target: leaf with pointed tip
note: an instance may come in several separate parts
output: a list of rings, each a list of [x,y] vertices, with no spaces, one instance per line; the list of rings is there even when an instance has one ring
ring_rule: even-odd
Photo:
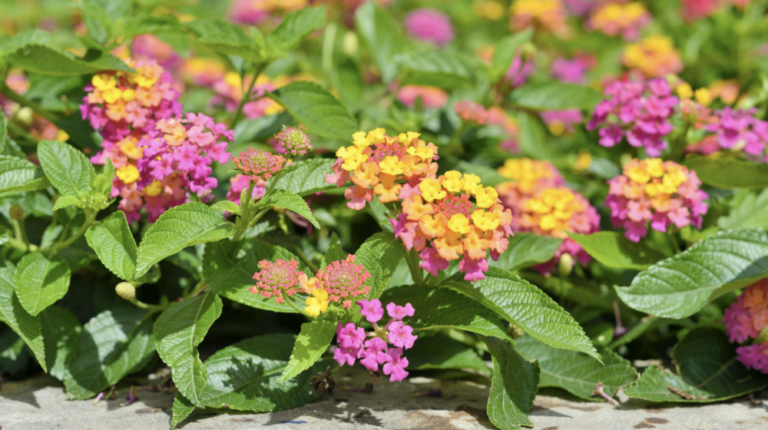
[[[379,298],[395,272],[400,261],[404,257],[407,252],[400,239],[395,238],[393,234],[389,232],[379,232],[368,238],[358,250],[355,256],[355,263],[363,265],[371,276],[365,284],[372,288],[368,295],[368,300]]]
[[[35,252],[24,256],[19,263],[14,278],[16,293],[22,305],[31,315],[36,316],[46,308],[62,298],[67,293],[70,281],[70,268],[64,259],[55,255],[45,255],[39,252]]]
[[[288,364],[277,382],[285,382],[301,373],[315,364],[325,352],[328,348],[336,333],[337,325],[335,321],[329,321],[319,318],[307,323],[302,324],[300,333],[297,338]]]
[[[323,258],[319,267],[323,268],[335,261],[340,261],[345,259],[349,256],[343,249],[338,235],[334,232],[331,236],[328,248]]]
[[[536,264],[544,263],[552,259],[555,253],[561,244],[562,240],[554,237],[542,236],[531,233],[516,233],[514,237],[509,237],[509,244],[507,250],[499,256],[497,261],[489,260],[490,266],[510,271],[518,270],[532,266]]]
[[[66,366],[67,359],[69,355],[74,348],[77,339],[83,328],[74,314],[65,308],[57,306],[50,306],[41,313],[39,317],[41,322],[43,336],[46,354],[46,360],[49,374],[63,382],[69,376],[69,372]]]
[[[226,211],[233,214],[240,215],[241,213],[241,207],[236,203],[229,200],[221,200],[211,205],[211,209]]]
[[[41,168],[24,159],[5,155],[0,155],[0,193],[5,194],[16,193],[26,191],[32,191],[49,187],[51,185]]]
[[[318,192],[336,188],[336,184],[330,184],[325,181],[326,174],[332,174],[332,169],[335,159],[325,159],[315,158],[313,159],[299,161],[289,166],[284,167],[281,174],[274,185],[274,189],[280,189],[292,192],[300,196],[304,196]],[[269,188],[273,183],[276,178],[271,178],[267,186]]]
[[[720,188],[730,189],[735,188],[763,188],[768,186],[768,165],[761,163],[732,158],[712,158],[700,156],[695,156],[685,160],[684,164],[689,168],[695,171],[699,179],[705,184]]]
[[[528,84],[515,90],[511,97],[513,103],[518,106],[539,111],[546,110],[561,110],[574,108],[585,109],[589,109],[593,107],[602,100],[602,94],[598,91],[590,87],[553,81],[554,82]]]
[[[343,104],[326,89],[315,83],[304,81],[296,81],[267,94],[271,98],[278,103],[300,123],[305,126],[311,131],[325,137],[341,139],[347,141],[351,140],[353,134],[358,131],[357,121]]]
[[[538,386],[540,374],[538,362],[524,359],[515,348],[513,343],[505,340],[491,337],[485,341],[492,356],[493,366],[493,378],[487,406],[487,412],[490,420],[497,427],[504,430],[518,429],[522,426],[533,426],[527,416],[532,406]]]
[[[171,430],[173,430],[191,414],[195,410],[195,406],[179,392],[177,392],[174,398],[172,409],[172,419],[170,423]]]
[[[257,202],[253,209],[255,211],[270,207],[276,207],[286,209],[292,211],[308,220],[316,228],[321,228],[320,224],[315,218],[305,200],[300,196],[292,192],[280,189],[277,189],[272,191]]]
[[[620,268],[640,270],[645,269],[665,258],[661,253],[647,247],[643,244],[630,241],[622,234],[618,232],[602,231],[587,235],[568,233],[570,237],[578,243],[591,256],[606,266]]]
[[[137,255],[137,247],[123,211],[117,211],[107,217],[94,223],[86,232],[85,236],[90,247],[94,250],[105,267],[121,279],[128,281],[134,280]]]
[[[14,281],[13,281],[15,269],[8,267],[0,268],[0,320],[6,324],[23,339],[35,356],[38,362],[45,371],[48,371],[45,355],[45,348],[40,319],[29,314],[20,303],[14,289]]]
[[[93,166],[82,152],[67,144],[55,141],[43,141],[38,144],[38,156],[42,167],[46,175],[55,188],[63,195],[76,196],[80,193],[90,190],[92,182],[96,174]]]
[[[369,52],[385,83],[390,83],[398,76],[398,64],[395,60],[396,56],[408,48],[410,41],[404,37],[403,31],[394,21],[390,13],[380,7],[374,2],[368,2],[358,7],[355,13],[355,28],[361,40],[367,47]]]
[[[325,25],[326,19],[326,6],[320,6],[318,7],[305,7],[287,14],[281,19],[280,23],[267,37],[267,43],[270,49],[270,54],[274,56],[279,56],[283,55],[304,39]]]
[[[443,50],[425,49],[399,55],[396,60],[405,72],[403,79],[403,84],[429,85],[449,90],[459,87],[466,87],[473,84],[475,77],[469,62],[459,54]]]
[[[498,41],[494,48],[491,69],[491,82],[495,82],[504,77],[510,68],[514,59],[518,54],[519,48],[524,44],[530,41],[533,35],[533,28],[527,28],[526,30],[507,36]]]
[[[16,375],[25,371],[28,366],[30,358],[30,353],[23,340],[13,330],[0,325],[0,375]]]

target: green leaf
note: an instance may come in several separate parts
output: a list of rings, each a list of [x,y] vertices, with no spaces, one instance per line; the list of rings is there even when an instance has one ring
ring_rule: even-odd
[[[30,357],[29,349],[25,347],[25,342],[11,329],[0,326],[0,375],[15,375],[25,371],[28,365]]]
[[[768,228],[768,190],[764,190],[760,194],[756,194],[748,190],[739,190],[729,204],[730,208],[729,215],[718,218],[717,225],[723,229],[746,228],[759,228],[764,229]]]
[[[408,318],[406,323],[414,327],[415,331],[453,328],[472,332],[487,336],[492,336],[509,339],[506,327],[494,313],[476,301],[464,295],[445,288],[434,289],[409,285],[387,289],[381,297],[381,303],[387,303],[394,302],[402,307],[409,302],[415,309],[415,316]]]
[[[319,267],[323,268],[335,261],[340,261],[346,259],[348,255],[343,249],[338,235],[334,232],[331,236],[329,243],[328,248]]]
[[[325,181],[325,176],[332,173],[332,169],[335,159],[324,159],[316,158],[307,160],[299,161],[289,166],[284,167],[280,176],[274,185],[274,189],[280,189],[292,192],[300,196],[304,196],[318,192],[336,188],[336,184],[330,184]],[[267,187],[271,186],[275,180],[274,178],[269,181]]]
[[[82,152],[65,143],[53,141],[41,141],[38,146],[38,155],[43,170],[55,188],[63,195],[76,196],[91,189],[91,184],[96,175],[95,169]]]
[[[70,269],[67,263],[63,258],[53,255],[45,255],[39,252],[35,252],[24,256],[19,262],[14,278],[16,293],[22,305],[32,316],[36,316],[46,308],[62,298],[67,293],[70,281]]]
[[[472,85],[474,81],[474,75],[469,64],[459,55],[448,51],[420,50],[398,56],[396,60],[406,72],[403,82],[405,84],[430,85],[450,90],[459,87]]]
[[[175,304],[163,312],[157,320],[154,326],[154,333],[157,340],[157,349],[162,360],[171,367],[174,382],[180,393],[196,406],[205,407],[201,395],[208,379],[208,375],[206,367],[200,360],[197,346],[201,343],[214,321],[221,315],[222,307],[221,299],[215,293],[206,292],[198,296]]]
[[[602,100],[602,94],[598,91],[589,87],[579,85],[556,82],[551,82],[547,83],[539,83],[529,84],[515,90],[511,96],[511,101],[518,106],[539,111],[552,110],[561,110],[574,108],[585,109],[589,109],[593,107]]]
[[[116,212],[90,226],[86,232],[85,236],[90,247],[94,250],[105,267],[118,277],[127,281],[133,280],[136,272],[137,247],[124,213],[120,210]]]
[[[390,83],[398,76],[398,64],[395,60],[396,55],[408,48],[409,41],[404,36],[404,32],[394,21],[387,11],[383,9],[373,2],[368,2],[357,8],[355,12],[355,27],[360,39],[368,48],[369,52],[385,83]]]
[[[7,121],[3,113],[0,113],[0,153],[5,153],[5,146],[8,139],[7,132]],[[0,173],[4,171],[4,169],[0,169]]]
[[[752,162],[733,158],[711,158],[698,156],[688,158],[684,161],[684,165],[696,172],[700,180],[705,184],[720,188],[730,189],[733,188],[763,188],[768,186],[768,164]]]
[[[26,191],[33,191],[46,188],[51,185],[41,168],[24,159],[4,155],[0,155],[0,194],[5,194],[16,193]]]
[[[211,205],[211,209],[218,210],[226,211],[233,214],[240,215],[241,213],[241,207],[236,203],[229,200],[220,200]]]
[[[275,207],[287,209],[294,212],[308,220],[316,228],[321,228],[320,224],[315,218],[305,200],[300,196],[292,192],[281,189],[277,189],[272,191],[257,202],[252,210],[259,210],[270,207]]]
[[[326,19],[326,6],[320,6],[318,7],[305,7],[290,13],[284,16],[277,27],[267,36],[267,43],[270,49],[270,54],[274,56],[282,56],[304,39],[325,25]]]
[[[62,195],[57,198],[52,210],[56,211],[70,206],[82,207],[83,203],[81,199],[77,196],[73,195]]]
[[[81,400],[93,397],[103,390],[119,382],[123,377],[141,370],[148,365],[155,351],[155,339],[152,332],[151,314],[141,309],[129,308],[121,308],[102,312],[93,318],[85,325],[76,340],[74,349],[68,354],[67,365],[68,374],[63,382],[70,398]]]
[[[310,322],[302,324],[300,333],[295,344],[288,364],[277,382],[283,383],[298,375],[316,363],[328,348],[336,333],[337,325],[335,321],[329,321],[322,319],[316,319]]]
[[[496,82],[505,76],[511,65],[517,53],[520,46],[530,41],[533,35],[533,30],[529,28],[525,30],[502,38],[494,47],[491,69],[491,82]]]
[[[632,308],[658,316],[672,318],[685,318],[698,312],[704,305],[725,293],[744,287],[768,275],[768,232],[756,230],[726,230],[705,238],[682,253],[658,263],[636,276],[629,287],[616,287],[617,293],[623,302]]]
[[[517,430],[522,426],[532,427],[533,425],[528,418],[528,413],[532,407],[539,381],[540,372],[538,362],[524,359],[516,350],[513,344],[505,340],[494,338],[487,338],[486,343],[492,356],[493,364],[493,378],[487,408],[488,417],[496,427],[503,430]]]
[[[524,336],[515,340],[516,349],[527,360],[538,359],[541,371],[539,387],[556,387],[564,389],[584,400],[593,401],[604,401],[601,397],[593,397],[592,393],[600,381],[605,385],[605,393],[614,394],[620,388],[627,386],[637,380],[637,372],[630,362],[622,358],[617,354],[602,347],[598,348],[604,365],[596,361],[587,354],[553,348],[528,336]]]
[[[195,406],[179,392],[177,392],[174,398],[172,409],[172,418],[170,425],[171,430],[173,430],[191,414],[195,410]]]
[[[259,63],[265,59],[263,40],[254,41],[243,29],[231,23],[221,19],[206,18],[186,23],[184,26],[197,35],[196,43],[208,48],[215,53],[240,57],[247,61],[254,63]]]
[[[616,232],[603,231],[587,235],[568,233],[570,237],[578,243],[591,256],[604,265],[611,267],[640,270],[645,269],[665,258],[663,254],[647,247],[643,244],[630,241],[623,234]]]
[[[40,319],[29,314],[23,307],[19,301],[14,288],[14,269],[11,267],[0,268],[0,320],[6,324],[21,337],[33,353],[44,371],[48,371],[45,355],[45,349]]]
[[[528,334],[540,341],[552,347],[584,352],[600,361],[600,356],[580,326],[567,311],[563,309],[546,294],[518,276],[497,268],[490,268],[485,279],[472,284],[463,280],[462,272],[442,284],[468,296],[522,329]]]
[[[178,18],[168,13],[163,15],[141,15],[129,17],[125,20],[123,27],[123,37],[127,39],[142,34],[180,33],[183,32],[183,28],[180,24]]]
[[[209,284],[209,289],[233,301],[260,309],[286,313],[297,313],[288,303],[277,304],[274,299],[265,299],[263,296],[251,293],[249,289],[256,284],[252,276],[261,269],[257,263],[262,260],[274,261],[279,258],[286,260],[297,257],[283,248],[256,240],[235,242],[225,240],[206,245],[203,261],[203,273]],[[288,299],[293,300],[294,304],[300,308],[304,307],[303,299],[297,294]]]
[[[67,359],[74,347],[76,340],[83,329],[76,316],[71,312],[63,307],[55,306],[50,306],[41,313],[39,317],[41,323],[45,349],[45,356],[49,375],[63,381],[70,375],[66,366]]]
[[[81,10],[83,17],[83,21],[89,33],[94,40],[101,44],[105,44],[110,36],[114,36],[114,23],[124,18],[131,12],[132,0],[83,0]]]
[[[548,133],[544,124],[540,117],[530,112],[520,111],[515,116],[518,122],[520,131],[518,140],[522,154],[529,157],[540,159],[551,159],[554,151],[549,148],[547,140],[548,138]]]
[[[193,202],[174,207],[162,214],[159,218],[149,229],[143,238],[137,251],[136,278],[146,273],[152,265],[171,255],[175,254],[187,247],[203,243],[221,240],[230,236],[234,229],[233,225],[225,220],[220,213],[201,203]]]
[[[309,383],[311,377],[325,367],[328,363],[318,362],[310,372],[306,372],[286,382],[277,381],[279,374],[285,370],[288,365],[295,336],[283,334],[270,334],[245,340],[217,352],[206,361],[209,378],[202,395],[203,400],[207,406],[218,408],[226,405],[228,409],[255,412],[266,412],[283,410],[298,407],[311,402],[317,398]]]
[[[405,354],[409,361],[408,370],[453,369],[472,369],[487,375],[492,372],[482,359],[473,349],[441,332],[437,332],[432,336],[420,335],[418,340]]]
[[[736,349],[738,345],[729,343],[724,333],[716,328],[697,328],[690,331],[673,349],[672,354],[679,370],[679,375],[664,371],[656,365],[647,368],[638,381],[625,391],[628,396],[655,402],[704,403],[719,401],[743,396],[751,392],[761,390],[768,387],[768,376],[759,372],[749,370],[737,360]],[[673,389],[685,395],[676,394]]]
[[[532,266],[537,264],[544,263],[552,259],[555,253],[562,243],[562,239],[546,236],[541,236],[531,233],[516,233],[515,236],[509,238],[509,245],[506,251],[500,255],[498,261],[489,260],[490,266],[510,271],[518,270]]]
[[[315,83],[304,81],[297,81],[282,87],[273,92],[266,94],[271,98],[284,107],[286,111],[300,123],[305,126],[311,131],[325,137],[341,139],[345,141],[351,141],[353,134],[358,131],[357,121],[343,104],[326,89]]]
[[[379,232],[368,238],[360,247],[355,255],[355,263],[363,265],[371,276],[366,284],[372,288],[368,295],[368,300],[379,298],[387,285],[394,274],[401,259],[405,256],[406,250],[400,239],[396,239],[392,233],[386,232]]]

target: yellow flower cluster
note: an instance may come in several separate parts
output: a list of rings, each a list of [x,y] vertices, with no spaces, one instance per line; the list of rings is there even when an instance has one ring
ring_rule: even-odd
[[[541,182],[561,184],[563,181],[562,177],[555,167],[547,161],[542,161],[524,158],[518,159],[510,159],[506,160],[504,165],[497,170],[499,174],[514,181],[502,184],[505,188],[512,186],[518,189],[523,193],[530,193],[539,186]]]
[[[520,226],[545,235],[557,237],[564,239],[568,237],[566,231],[572,231],[571,220],[574,214],[587,212],[590,207],[589,203],[580,195],[565,187],[554,187],[545,189],[531,197],[524,205],[524,212],[520,218]]]
[[[674,47],[672,39],[664,36],[654,35],[646,38],[637,43],[627,45],[624,51],[623,63],[628,67],[638,69],[647,77],[662,77],[666,75],[679,72],[683,68],[679,53]]]
[[[625,167],[625,175],[633,182],[629,185],[637,193],[638,197],[643,194],[653,198],[660,194],[669,195],[675,194],[680,186],[688,179],[686,170],[681,166],[675,163],[663,163],[661,159],[657,159],[634,160]]]

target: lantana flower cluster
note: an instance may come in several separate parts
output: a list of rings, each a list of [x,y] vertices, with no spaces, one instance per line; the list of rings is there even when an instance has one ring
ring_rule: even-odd
[[[511,207],[518,201],[525,198],[530,198],[534,192],[544,188],[563,186],[565,183],[564,179],[556,167],[549,162],[544,160],[536,160],[527,158],[507,159],[504,165],[497,170],[500,175],[510,179],[510,181],[501,183],[497,187],[498,192],[502,201],[506,206]]]
[[[742,150],[757,161],[768,162],[768,155],[766,155],[766,143],[768,143],[768,122],[755,117],[756,109],[735,109],[728,106],[714,113],[714,121],[706,127],[706,130],[714,134],[716,141],[720,148],[727,150],[736,151]]]
[[[588,21],[584,25],[589,29],[594,30],[598,30],[610,36],[616,36],[620,35],[626,40],[634,40],[638,38],[640,30],[652,21],[652,17],[643,4],[638,2],[631,2],[629,3],[608,3],[594,10]]]
[[[709,196],[698,187],[702,184],[696,174],[685,167],[670,161],[665,162],[660,159],[649,159],[639,160],[635,159],[623,167],[623,174],[608,181],[609,193],[605,203],[611,209],[611,219],[614,226],[625,228],[625,237],[636,243],[648,233],[647,225],[660,232],[666,232],[670,225],[681,228],[691,225],[701,229],[702,216],[707,213],[708,207],[703,201]]]
[[[402,103],[409,108],[414,108],[416,101],[419,97],[424,108],[433,109],[440,109],[445,105],[449,97],[448,93],[444,90],[437,87],[417,85],[405,85],[397,91],[397,99]]]
[[[674,129],[670,121],[679,102],[678,98],[674,96],[668,83],[662,79],[654,79],[643,82],[615,82],[606,87],[605,94],[608,98],[600,102],[595,108],[592,119],[587,125],[588,131],[599,129],[600,145],[610,148],[621,142],[624,136],[632,147],[644,147],[648,156],[655,157],[667,148],[666,136]]]
[[[672,39],[665,36],[654,35],[645,38],[636,43],[630,44],[625,47],[623,59],[624,65],[629,68],[641,71],[645,77],[649,78],[656,77],[661,77],[680,72],[683,67],[679,52],[674,47]]]
[[[392,302],[385,306],[390,319],[384,326],[377,325],[384,315],[384,309],[379,299],[357,301],[357,305],[361,308],[360,312],[373,326],[374,331],[366,333],[364,329],[350,322],[345,325],[338,323],[337,330],[337,346],[334,350],[334,359],[342,366],[346,364],[352,366],[359,358],[361,364],[372,373],[379,371],[379,365],[383,365],[382,369],[383,375],[390,375],[390,382],[403,381],[409,374],[405,369],[409,364],[407,358],[403,357],[403,351],[411,348],[419,336],[413,335],[413,328],[402,321],[405,317],[413,317],[416,311],[409,302],[404,306],[399,306]]]
[[[396,137],[387,136],[384,129],[379,128],[367,133],[362,131],[353,134],[353,145],[340,148],[336,154],[338,159],[333,166],[333,174],[326,175],[325,182],[342,187],[350,180],[355,184],[345,191],[345,196],[349,201],[346,206],[355,210],[363,209],[367,202],[371,202],[375,194],[382,203],[395,202],[417,192],[420,181],[427,177],[435,177],[437,169],[437,147],[432,143],[427,143],[419,138],[419,133],[412,132],[402,133]]]
[[[763,279],[746,288],[736,301],[724,312],[723,321],[729,338],[731,342],[743,343],[749,339],[757,339],[762,331],[768,326],[768,279]],[[768,341],[737,347],[738,360],[747,367],[768,374]]]
[[[568,34],[569,30],[567,22],[567,10],[561,0],[515,0],[512,4],[510,11],[511,27],[516,30],[521,30],[530,27],[547,31],[563,36]]]
[[[428,8],[414,10],[405,18],[405,28],[408,34],[413,38],[439,46],[444,46],[453,40],[454,36],[454,31],[449,17],[440,11]]]

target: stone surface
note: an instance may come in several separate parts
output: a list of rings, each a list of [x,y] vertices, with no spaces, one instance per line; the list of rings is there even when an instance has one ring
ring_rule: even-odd
[[[251,414],[238,412],[218,413],[214,411],[198,411],[179,427],[185,430],[243,430],[252,429],[297,430],[398,429],[451,430],[492,429],[484,410],[489,388],[479,384],[467,381],[449,381],[419,377],[393,384],[383,379],[376,383],[372,392],[366,393],[347,390],[361,388],[371,379],[366,373],[346,368],[336,374],[337,386],[334,396],[300,408],[268,414]],[[46,376],[40,376],[21,382],[5,382],[0,393],[0,425],[3,430],[109,430],[168,430],[173,394],[140,391],[140,400],[129,406],[119,406],[124,402],[126,389],[118,390],[118,400],[101,401],[94,405],[92,401],[67,401],[60,382]],[[768,405],[753,405],[746,401],[699,406],[659,405],[621,398],[623,402],[620,410],[606,403],[593,403],[574,400],[566,395],[552,396],[553,391],[548,390],[538,396],[530,416],[536,430],[655,429],[666,430],[754,430],[768,428]],[[443,397],[429,396],[439,390]],[[761,396],[768,399],[768,391]]]

